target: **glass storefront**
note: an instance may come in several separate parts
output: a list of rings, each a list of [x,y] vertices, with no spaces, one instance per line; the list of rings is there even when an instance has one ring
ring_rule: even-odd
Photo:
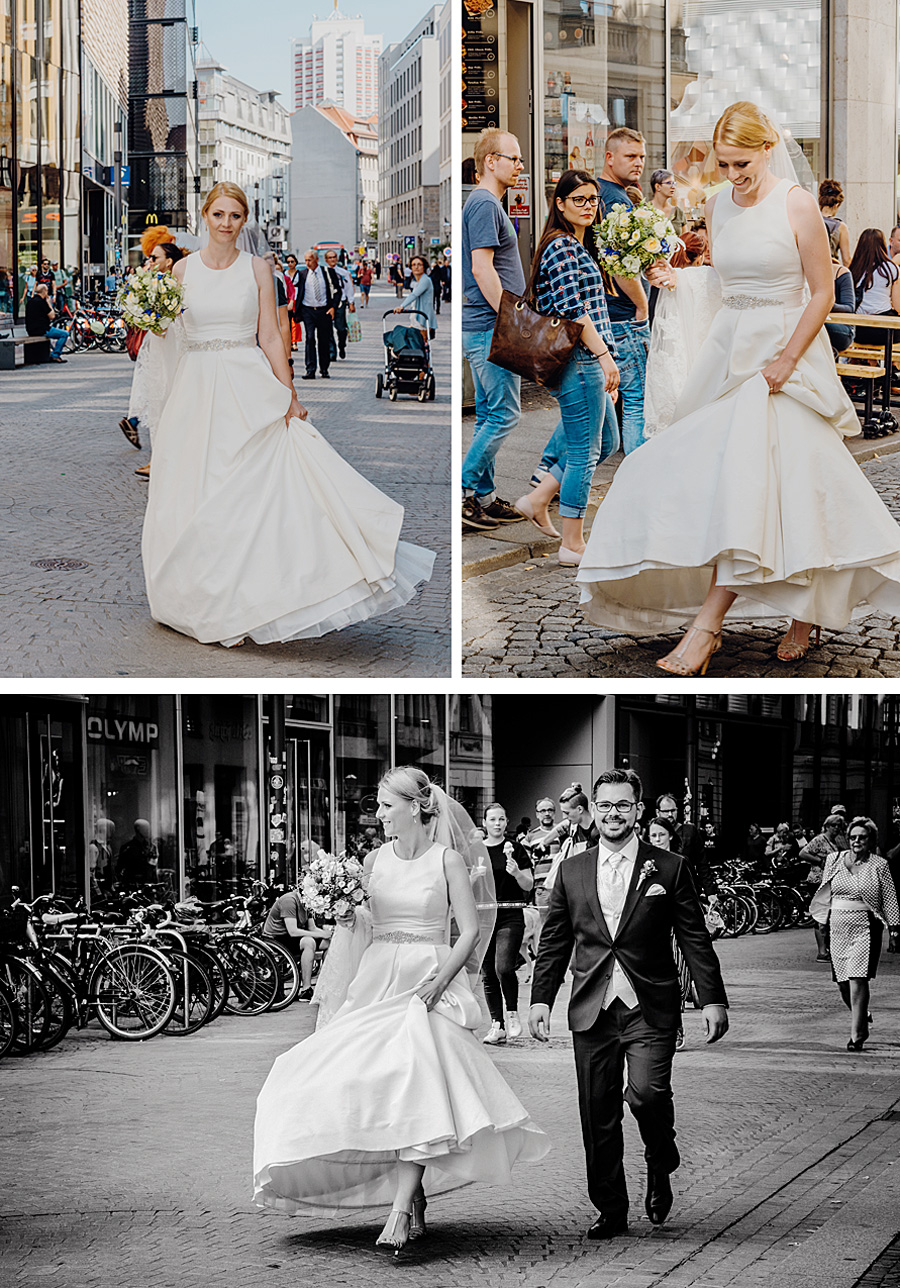
[[[176,775],[176,737],[174,705],[170,697],[152,695],[91,697],[86,719],[86,765],[87,799],[86,822],[88,880],[92,895],[103,895],[115,887],[129,889],[146,884],[160,885],[161,892],[179,893],[178,785]]]

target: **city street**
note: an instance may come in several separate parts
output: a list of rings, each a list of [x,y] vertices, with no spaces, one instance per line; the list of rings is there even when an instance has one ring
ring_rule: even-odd
[[[646,678],[660,675],[654,663],[672,648],[678,634],[647,637],[630,636],[593,626],[582,615],[574,568],[562,568],[556,563],[557,540],[541,536],[531,524],[524,522],[486,533],[465,533],[463,541],[462,641],[464,675],[503,678],[537,676],[547,678]],[[876,611],[855,619],[844,632],[822,631],[822,647],[812,649],[804,662],[789,665],[775,660],[775,648],[787,625],[786,621],[724,624],[722,647],[710,664],[709,678],[895,678],[900,675],[900,622]],[[523,395],[523,418],[497,458],[497,489],[501,496],[514,502],[527,488],[528,477],[558,419],[558,404],[545,392],[529,385]],[[846,443],[865,475],[895,517],[900,518],[900,434],[881,440],[850,439]],[[594,477],[586,527],[587,533],[622,458],[618,454],[599,466]],[[471,438],[475,418],[468,416],[463,423],[463,451]]]
[[[545,1048],[524,1038],[492,1052],[497,1064],[554,1144],[544,1163],[516,1168],[512,1187],[464,1189],[430,1204],[428,1237],[397,1266],[377,1256],[372,1246],[386,1214],[380,1211],[334,1220],[286,1219],[251,1206],[251,1140],[255,1096],[275,1056],[311,1029],[314,1010],[299,1003],[281,1015],[221,1019],[193,1037],[117,1045],[97,1030],[69,1037],[52,1052],[0,1064],[0,1145],[5,1160],[0,1249],[4,1285],[34,1288],[52,1281],[62,1288],[239,1288],[392,1284],[405,1275],[420,1288],[445,1288],[469,1282],[517,1288],[770,1288],[894,1288],[900,1266],[900,1088],[896,1079],[900,1037],[900,959],[885,955],[873,990],[874,1034],[862,1055],[845,1052],[849,1023],[827,966],[816,963],[812,931],[791,931],[717,944],[731,1001],[732,1031],[714,1048],[702,1046],[700,1015],[686,1014],[687,1048],[676,1057],[676,1101],[683,1166],[674,1179],[675,1207],[665,1227],[653,1228],[643,1214],[643,1170],[635,1124],[626,1113],[626,1157],[632,1208],[629,1234],[601,1244],[584,1240],[593,1216],[585,1192],[571,1048],[561,998],[554,1011],[552,1041]],[[359,1095],[366,1095],[365,1070],[360,1070]]]
[[[132,472],[149,459],[149,443],[136,452],[117,426],[127,409],[133,366],[125,355],[71,353],[67,366],[37,366],[0,373],[0,442],[4,463],[0,495],[0,666],[5,677],[322,677],[434,677],[448,674],[450,666],[450,309],[445,304],[432,352],[437,389],[435,402],[422,404],[403,394],[394,402],[375,400],[375,377],[383,364],[382,313],[398,301],[383,281],[374,285],[368,310],[360,310],[363,342],[347,345],[347,360],[334,362],[329,381],[302,382],[303,352],[295,354],[298,392],[315,426],[351,464],[406,507],[403,537],[438,552],[433,578],[404,609],[319,639],[262,648],[251,643],[236,649],[202,645],[150,620],[140,556],[141,529],[148,485]],[[34,565],[40,560],[74,561],[75,567],[46,569]]]

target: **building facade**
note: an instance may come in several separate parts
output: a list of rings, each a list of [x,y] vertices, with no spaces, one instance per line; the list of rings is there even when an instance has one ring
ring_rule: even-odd
[[[424,253],[441,242],[440,186],[441,172],[440,135],[440,81],[441,59],[438,36],[442,6],[433,6],[402,41],[388,46],[379,61],[379,253],[382,263],[397,255],[406,261],[412,253]]]
[[[25,696],[4,698],[0,707],[0,899],[16,884],[27,899],[52,889],[65,897],[89,896],[122,879],[120,852],[138,833],[149,833],[149,877],[177,893],[212,900],[240,890],[252,877],[293,881],[309,847],[363,852],[377,842],[376,795],[380,777],[393,765],[418,764],[464,805],[478,822],[492,801],[502,801],[512,824],[534,816],[535,800],[580,782],[588,792],[598,772],[611,766],[633,768],[640,774],[649,803],[663,792],[674,792],[695,821],[710,822],[720,860],[740,854],[751,821],[769,830],[783,820],[817,830],[834,803],[876,820],[884,847],[896,844],[900,797],[900,697],[874,694],[708,695],[679,693],[643,695],[247,695]]]
[[[306,250],[322,241],[339,242],[349,251],[367,242],[370,223],[378,202],[378,118],[358,119],[329,101],[297,110],[291,118],[293,153],[299,159],[292,169],[291,188],[291,245],[301,257]]]
[[[378,61],[384,41],[382,35],[366,35],[362,17],[350,18],[338,12],[336,0],[334,10],[326,19],[313,18],[308,36],[293,39],[291,43],[291,57],[294,110],[316,105],[327,99],[359,119],[365,119],[378,112]]]
[[[452,180],[454,153],[453,145],[455,134],[453,115],[456,93],[456,84],[453,72],[453,53],[457,35],[452,4],[445,3],[441,11],[438,23],[439,94],[440,130],[439,155],[439,216],[441,245],[450,246],[453,219]]]
[[[80,16],[78,0],[0,0],[0,312],[22,313],[26,277],[43,255],[76,271],[81,267],[81,62],[79,50]]]
[[[195,54],[199,38],[193,0],[129,0],[130,11],[129,102],[129,240],[133,257],[138,257],[137,242],[148,224],[165,224],[174,231],[198,232],[200,196],[199,146]]]
[[[121,266],[127,217],[127,170],[122,169],[128,154],[129,16],[128,0],[82,0],[82,257],[82,280],[90,289],[99,289],[109,266]]]
[[[547,194],[570,165],[600,172],[604,163],[604,140],[609,130],[624,125],[641,131],[648,146],[643,186],[654,168],[667,167],[676,173],[679,206],[687,214],[698,214],[710,187],[718,181],[711,149],[712,126],[729,102],[753,99],[773,117],[791,151],[802,182],[812,188],[826,176],[840,179],[847,197],[842,212],[854,238],[866,227],[891,228],[898,218],[898,17],[897,0],[700,0],[504,0],[463,0],[463,156],[471,155],[479,131],[495,124],[518,135],[533,193],[531,218],[520,221],[520,246],[527,259],[546,216]]]
[[[277,100],[277,91],[259,91],[230,75],[223,66],[207,55],[197,59],[200,191],[203,198],[217,181],[235,182],[245,191],[256,219],[273,249],[283,250],[290,244],[287,226],[291,145],[290,114]]]

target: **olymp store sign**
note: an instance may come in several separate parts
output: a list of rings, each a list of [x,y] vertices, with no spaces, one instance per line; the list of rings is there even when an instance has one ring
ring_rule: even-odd
[[[158,749],[159,727],[156,722],[132,718],[118,718],[111,716],[88,716],[87,721],[87,739],[95,743],[130,744],[142,746],[149,749]]]

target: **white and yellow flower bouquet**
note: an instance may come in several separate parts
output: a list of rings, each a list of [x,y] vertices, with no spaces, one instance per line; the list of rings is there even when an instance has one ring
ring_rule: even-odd
[[[128,326],[137,330],[150,331],[158,335],[164,335],[181,310],[184,291],[182,284],[171,274],[138,268],[119,292],[119,302],[122,307],[124,320]]]
[[[301,880],[301,898],[308,912],[318,919],[336,920],[349,917],[352,911],[365,902],[364,869],[359,861],[343,853],[335,856],[320,849],[310,862]]]
[[[600,264],[611,275],[629,279],[641,276],[654,262],[669,258],[680,243],[674,225],[650,203],[640,203],[630,209],[623,204],[616,204],[596,227],[595,232]]]

